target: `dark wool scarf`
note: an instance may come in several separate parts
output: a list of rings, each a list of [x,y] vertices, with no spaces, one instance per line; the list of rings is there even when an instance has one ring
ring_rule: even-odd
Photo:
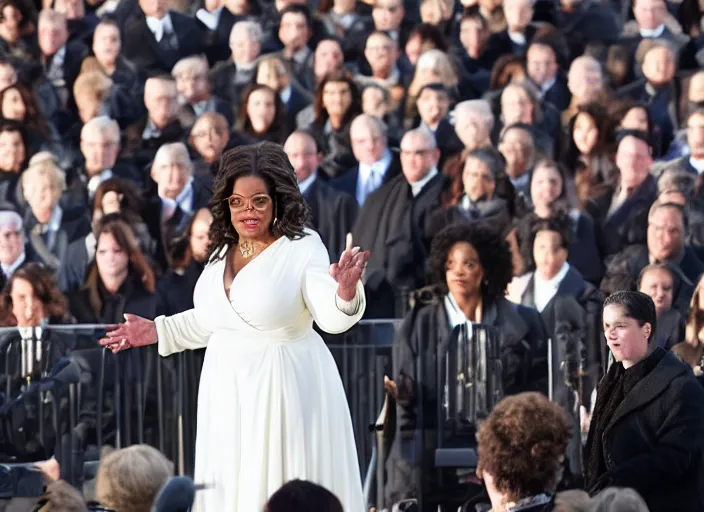
[[[662,348],[656,348],[653,352],[640,362],[628,369],[624,369],[622,363],[613,363],[597,388],[597,396],[592,418],[592,427],[589,432],[586,448],[587,448],[585,467],[585,489],[591,490],[607,472],[604,456],[603,441],[603,435],[618,408],[639,381],[646,377],[657,365],[666,353]]]

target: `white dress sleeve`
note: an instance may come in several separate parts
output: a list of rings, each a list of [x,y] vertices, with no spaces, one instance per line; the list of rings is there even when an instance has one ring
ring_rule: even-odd
[[[191,309],[181,313],[167,317],[162,315],[155,319],[158,339],[158,350],[160,355],[165,357],[174,353],[186,350],[193,350],[206,347],[211,334],[211,332],[203,327],[197,320],[195,309]]]
[[[347,331],[362,318],[366,305],[363,283],[357,282],[355,298],[351,301],[347,301],[337,298],[337,291],[338,285],[329,273],[330,264],[327,250],[316,233],[309,238],[316,238],[315,242],[310,244],[311,254],[304,272],[302,291],[305,303],[315,321],[322,330],[331,334],[337,334]]]

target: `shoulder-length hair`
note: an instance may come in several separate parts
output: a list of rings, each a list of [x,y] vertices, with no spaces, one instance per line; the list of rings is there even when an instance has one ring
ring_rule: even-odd
[[[142,199],[140,190],[138,186],[130,181],[120,178],[110,178],[100,184],[96,191],[93,203],[93,208],[92,215],[95,219],[95,211],[101,212],[98,217],[103,217],[102,204],[103,198],[110,192],[114,192],[118,196],[120,207],[120,215],[132,225],[143,222],[143,220],[140,213],[142,209]]]
[[[357,84],[350,73],[343,69],[337,69],[326,74],[322,79],[316,88],[313,101],[315,117],[315,122],[322,126],[328,118],[328,114],[323,105],[323,94],[325,86],[329,83],[347,83],[350,89],[352,100],[343,120],[343,125],[347,125],[350,122],[358,115],[362,113],[361,92]]]
[[[0,91],[0,109],[6,93],[12,90],[17,90],[21,97],[25,106],[25,117],[22,123],[26,128],[36,130],[46,138],[50,135],[49,129],[43,117],[40,112],[33,94],[27,87],[20,83],[15,83]]]
[[[304,230],[310,218],[310,208],[300,192],[293,168],[281,145],[270,142],[263,142],[255,145],[240,146],[225,152],[222,156],[218,173],[213,188],[213,196],[209,204],[213,217],[210,233],[210,240],[208,259],[214,257],[219,260],[225,256],[222,250],[237,242],[239,237],[231,221],[231,216],[227,200],[231,196],[236,180],[245,176],[255,176],[263,180],[273,201],[275,222],[269,228],[274,236],[285,236],[292,240],[305,236]]]
[[[242,100],[239,106],[238,119],[241,131],[259,138],[265,138],[274,142],[283,143],[286,136],[286,126],[285,107],[278,93],[266,85],[254,83],[247,87],[242,96]],[[250,96],[256,91],[265,91],[271,94],[274,99],[275,109],[275,114],[271,124],[266,132],[260,134],[256,133],[252,125],[247,109]]]
[[[12,301],[11,294],[13,283],[18,279],[22,279],[30,283],[35,296],[43,305],[45,314],[49,319],[50,323],[60,323],[66,320],[67,306],[66,299],[60,290],[51,272],[38,263],[30,263],[15,271],[6,284],[2,292],[2,298],[0,302],[0,326],[17,326],[17,320],[12,311]]]
[[[147,260],[139,247],[137,240],[132,229],[124,220],[111,216],[100,222],[95,232],[96,242],[99,246],[101,234],[111,234],[117,244],[128,256],[128,275],[136,275],[146,291],[153,294],[155,290],[155,278],[154,273]],[[94,259],[89,268],[85,283],[83,288],[88,290],[89,301],[93,310],[99,314],[103,306],[99,291],[99,284],[100,278],[97,266],[97,261]]]

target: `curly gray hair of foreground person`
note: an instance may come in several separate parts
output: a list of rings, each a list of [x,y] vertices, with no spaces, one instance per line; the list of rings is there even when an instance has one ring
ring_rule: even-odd
[[[641,496],[635,490],[628,488],[616,488],[614,487],[605,489],[592,498],[592,502],[590,506],[589,512],[649,512],[649,508]]]
[[[134,445],[110,453],[101,460],[96,481],[96,497],[102,506],[112,509],[116,512],[150,512],[155,498],[159,490],[173,474],[173,464],[160,452],[156,449],[147,445]]]

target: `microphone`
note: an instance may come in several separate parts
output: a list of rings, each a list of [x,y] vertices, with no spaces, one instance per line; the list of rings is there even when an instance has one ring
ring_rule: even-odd
[[[191,509],[195,496],[195,486],[193,481],[187,477],[173,477],[164,484],[156,497],[152,508],[152,512],[187,512]]]

